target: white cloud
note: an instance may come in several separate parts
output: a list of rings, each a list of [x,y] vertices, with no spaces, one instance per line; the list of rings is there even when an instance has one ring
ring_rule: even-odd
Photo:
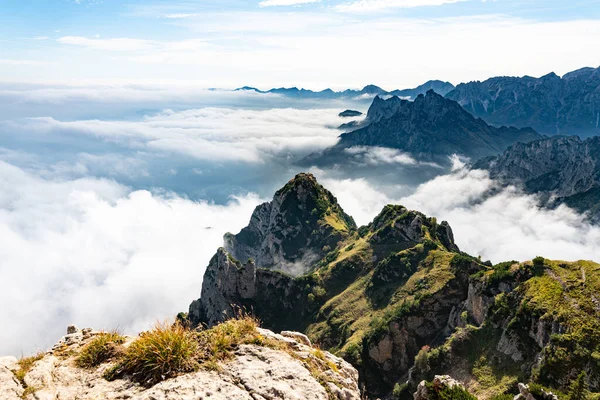
[[[385,204],[399,204],[449,222],[454,232],[456,242],[463,251],[497,262],[512,260],[528,260],[540,255],[551,259],[570,260],[588,259],[600,262],[600,249],[597,245],[600,241],[600,227],[589,224],[583,216],[564,206],[551,210],[538,207],[538,197],[524,194],[514,187],[500,188],[488,175],[486,171],[459,168],[452,174],[438,177],[420,186],[413,195],[395,197],[388,195],[394,188],[380,186],[364,179],[338,180],[327,178],[327,174],[321,170],[320,181],[336,195],[342,207],[360,224],[367,224],[379,213]]]
[[[25,65],[34,66],[39,66],[51,64],[50,62],[37,60],[17,59],[0,59],[0,65],[21,66],[27,66]]]
[[[462,2],[470,0],[362,0],[341,4],[335,7],[336,10],[344,12],[367,12],[378,11],[393,8],[412,8],[430,6],[438,6]]]
[[[2,277],[0,319],[0,354],[26,354],[52,345],[64,332],[66,325],[71,323],[103,329],[117,328],[132,333],[145,329],[158,319],[173,317],[178,311],[185,311],[191,300],[199,297],[204,268],[222,242],[222,235],[227,231],[237,231],[246,225],[252,210],[261,201],[254,195],[234,199],[226,206],[194,202],[169,194],[159,195],[144,191],[132,191],[112,181],[97,179],[55,180],[40,178],[11,165],[0,161],[0,183],[12,190],[0,192],[0,273]]]
[[[19,132],[23,135],[56,135],[65,133],[99,139],[108,143],[115,143],[126,149],[136,151],[140,150],[187,155],[201,160],[224,161],[240,161],[254,163],[263,163],[274,157],[298,157],[334,145],[338,140],[339,131],[334,128],[342,122],[336,109],[307,110],[285,109],[255,110],[239,110],[216,108],[205,108],[177,112],[168,110],[153,116],[144,117],[141,121],[108,121],[102,120],[60,121],[53,118],[37,118],[0,123],[6,131]]]
[[[98,50],[120,51],[119,58],[111,60],[99,51],[95,54],[71,52],[76,64],[88,66],[74,70],[68,65],[55,71],[56,76],[71,81],[91,76],[109,76],[127,79],[196,79],[210,76],[207,85],[216,86],[264,85],[269,87],[296,85],[315,88],[359,86],[372,83],[391,89],[415,86],[433,78],[457,82],[487,78],[498,75],[524,75],[540,76],[553,70],[559,74],[588,65],[600,65],[599,57],[589,50],[600,40],[600,24],[594,20],[540,22],[498,15],[462,18],[424,19],[406,18],[381,14],[374,18],[365,19],[342,13],[269,11],[260,13],[252,12],[208,13],[199,18],[180,18],[173,22],[187,30],[195,50],[179,49],[179,41],[154,41],[130,38],[102,39],[71,37],[62,41]],[[22,71],[11,70],[2,75],[11,80]],[[535,63],[529,62],[531,48],[537,48]],[[382,54],[386,55],[387,63],[372,63],[373,59],[380,59]],[[350,54],[361,54],[347,63]],[[245,70],[243,76],[239,74],[240,66]],[[471,43],[462,47],[456,43]],[[409,56],[411,63],[404,62]]]
[[[442,167],[434,163],[417,161],[413,156],[396,149],[382,147],[362,146],[356,146],[345,149],[343,151],[360,163],[364,163],[368,165],[374,165],[397,164],[414,166],[419,165],[429,165],[429,166],[441,168]]]
[[[260,8],[261,7],[278,6],[284,6],[297,5],[311,3],[319,2],[322,0],[264,0],[259,3]]]
[[[65,36],[57,39],[58,42],[64,44],[81,46],[97,50],[125,52],[148,50],[157,46],[156,42],[148,40],[127,38],[98,39],[97,37],[92,39],[78,36]]]
[[[194,13],[174,13],[170,14],[166,14],[165,13],[164,18],[171,19],[181,19],[195,17],[199,15],[200,14]]]

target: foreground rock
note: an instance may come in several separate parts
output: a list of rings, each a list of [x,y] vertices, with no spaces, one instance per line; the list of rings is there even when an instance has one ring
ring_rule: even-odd
[[[294,400],[306,399],[315,400],[360,400],[357,371],[346,362],[328,353],[321,352],[305,344],[303,337],[289,332],[282,336],[267,330],[259,329],[260,335],[287,345],[288,351],[277,350],[256,345],[242,345],[237,348],[231,361],[222,363],[218,372],[201,370],[164,381],[150,388],[139,385],[128,380],[120,379],[110,382],[103,378],[103,373],[112,366],[109,362],[94,369],[81,369],[74,364],[80,350],[98,333],[90,330],[78,330],[65,336],[55,347],[34,363],[21,382],[15,377],[19,366],[15,357],[0,358],[0,400],[35,399],[39,400],[112,399],[174,400],[183,399],[245,400],[273,400],[277,399]],[[328,370],[315,372],[309,366],[316,356],[332,367]],[[129,336],[126,346],[135,339]]]

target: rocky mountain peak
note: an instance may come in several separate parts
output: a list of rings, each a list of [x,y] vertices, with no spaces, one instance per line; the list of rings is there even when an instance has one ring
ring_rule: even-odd
[[[375,246],[385,246],[388,252],[391,246],[400,250],[406,249],[427,241],[441,243],[447,250],[459,252],[459,248],[454,242],[454,238],[452,230],[449,224],[445,220],[439,225],[436,218],[430,218],[418,211],[410,210],[403,206],[399,205],[386,205],[380,213],[367,228],[372,234],[369,239],[370,243]]]
[[[459,154],[474,158],[497,154],[516,142],[526,142],[542,138],[532,129],[498,128],[489,125],[481,119],[476,119],[455,101],[445,98],[430,89],[425,95],[421,94],[412,102],[394,97],[385,100],[377,96],[369,109],[367,117],[368,126],[341,135],[341,141],[327,154],[356,146],[374,146],[395,148],[423,158],[427,157],[441,163],[447,163],[447,157],[453,154]]]
[[[258,268],[277,269],[293,275],[301,275],[309,270],[312,263],[357,228],[353,219],[345,213],[333,195],[319,184],[311,173],[302,173],[297,175],[278,191],[271,202],[262,204],[255,209],[248,226],[237,235],[229,234],[225,235],[225,248],[236,260],[254,259]]]
[[[376,96],[368,110],[367,115],[367,121],[370,123],[374,123],[380,121],[380,120],[389,118],[398,112],[398,111],[402,106],[404,102],[409,103],[405,100],[401,100],[398,96],[393,96],[387,99],[383,99],[381,96]]]

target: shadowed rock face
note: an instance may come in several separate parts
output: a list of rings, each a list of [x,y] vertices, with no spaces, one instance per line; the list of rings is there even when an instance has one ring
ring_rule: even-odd
[[[492,125],[507,125],[519,127],[530,127],[543,134],[573,134],[588,136],[600,134],[600,69],[584,68],[559,77],[554,72],[540,78],[524,77],[495,77],[482,82],[477,81],[459,85],[445,96],[449,99],[456,101],[474,116],[482,118]]]
[[[375,146],[399,149],[423,158],[459,154],[474,158],[498,154],[511,145],[517,142],[528,142],[542,137],[531,129],[501,128],[492,127],[482,120],[475,118],[454,101],[446,99],[430,90],[425,96],[421,95],[412,102],[394,97],[384,100],[376,96],[367,115],[368,126],[342,135],[340,141],[332,150],[345,149],[356,146]]]
[[[595,137],[584,140],[574,136],[569,137],[554,137],[525,144],[519,143],[509,148],[500,156],[481,160],[475,164],[473,168],[488,169],[491,177],[512,184],[522,184],[529,193],[539,193],[558,197],[558,203],[563,202],[575,208],[581,212],[589,212],[595,221],[600,215],[600,160],[600,137]]]
[[[245,261],[252,258],[259,268],[270,269],[274,268],[295,276],[304,274],[309,270],[313,262],[318,260],[356,229],[355,221],[344,212],[333,195],[319,184],[312,174],[299,174],[274,195],[273,201],[258,206],[252,215],[249,225],[236,235],[229,234],[225,235],[225,248],[235,259]]]

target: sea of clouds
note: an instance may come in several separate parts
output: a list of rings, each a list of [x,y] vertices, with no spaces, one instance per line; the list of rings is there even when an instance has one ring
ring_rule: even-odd
[[[325,167],[297,167],[296,160],[336,143],[342,121],[336,114],[352,105],[364,112],[368,104],[297,104],[247,93],[215,92],[202,93],[161,91],[154,88],[23,88],[0,91],[0,100],[11,96],[14,112],[0,112],[0,252],[0,327],[0,354],[27,354],[54,344],[69,323],[101,329],[117,328],[132,333],[145,329],[155,321],[173,317],[200,295],[203,271],[227,232],[237,232],[248,223],[252,210],[297,173],[308,168],[337,196],[343,208],[361,224],[366,224],[388,203],[401,204],[450,222],[460,249],[496,262],[510,259],[525,260],[540,255],[554,259],[600,259],[600,228],[588,225],[584,217],[565,207],[549,210],[538,207],[537,197],[524,194],[516,187],[501,188],[483,171],[472,171],[456,160],[452,172],[435,165],[421,165],[413,156],[389,149],[359,148],[350,151],[350,164]],[[420,182],[413,177],[419,167],[427,170]]]

